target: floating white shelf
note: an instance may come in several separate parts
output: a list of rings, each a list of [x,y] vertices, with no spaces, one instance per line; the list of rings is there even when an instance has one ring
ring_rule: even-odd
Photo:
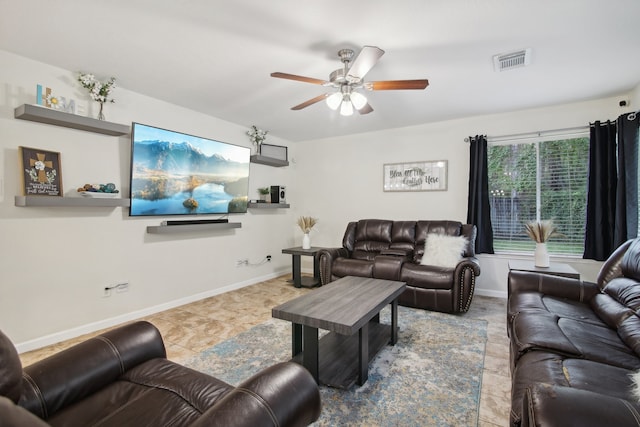
[[[289,162],[286,160],[282,160],[264,156],[260,155],[250,155],[250,162],[260,164],[276,167],[288,166]]]
[[[99,198],[77,197],[47,196],[15,196],[15,206],[22,207],[34,207],[38,206],[43,207],[126,207],[130,206],[130,198]]]
[[[248,203],[248,208],[267,209],[285,208],[289,208],[291,204],[285,203]]]
[[[14,118],[25,120],[49,124],[109,135],[114,136],[120,136],[128,134],[131,131],[129,126],[64,112],[42,106],[30,104],[25,104],[14,109]]]
[[[170,225],[151,226],[147,226],[147,233],[152,234],[161,234],[180,233],[192,231],[196,231],[219,230],[228,229],[241,228],[241,223],[205,223],[201,224]]]

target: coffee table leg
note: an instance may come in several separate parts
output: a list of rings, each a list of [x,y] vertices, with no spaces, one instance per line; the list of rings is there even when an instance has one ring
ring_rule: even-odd
[[[397,327],[398,302],[398,300],[396,299],[392,301],[391,306],[391,338],[390,343],[391,345],[395,345],[397,341],[398,330]]]
[[[301,353],[303,349],[302,340],[302,325],[294,323],[292,323],[292,357],[294,357]]]
[[[316,328],[304,325],[303,328],[303,339],[304,343],[303,350],[303,366],[311,373],[317,384],[319,384],[319,366],[318,343],[318,329]]]
[[[294,255],[296,254],[292,255],[292,269],[293,283],[295,287],[300,288],[301,286],[301,256],[299,255]]]
[[[359,335],[359,343],[358,366],[358,379],[357,384],[361,386],[368,380],[368,343],[369,339],[368,335],[368,323],[365,323],[358,333]]]

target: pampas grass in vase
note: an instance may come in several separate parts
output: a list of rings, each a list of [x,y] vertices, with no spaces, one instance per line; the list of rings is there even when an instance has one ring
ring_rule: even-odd
[[[300,228],[304,234],[303,238],[302,249],[310,249],[311,247],[310,241],[309,234],[311,230],[315,225],[318,221],[317,219],[312,217],[306,216],[302,216],[297,219],[297,224]]]
[[[536,267],[541,267],[546,268],[550,266],[549,256],[546,243],[552,237],[559,234],[556,226],[554,225],[552,220],[544,220],[542,221],[533,221],[525,224],[525,230],[527,234],[536,244],[536,248],[534,258]]]

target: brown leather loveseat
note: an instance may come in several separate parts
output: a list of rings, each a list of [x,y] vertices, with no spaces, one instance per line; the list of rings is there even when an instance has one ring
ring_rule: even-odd
[[[603,265],[595,283],[531,272],[511,271],[508,278],[509,294],[507,321],[510,343],[512,391],[511,426],[640,426],[640,396],[633,397],[631,375],[640,370],[640,239],[634,239],[620,246]]]
[[[406,306],[451,313],[463,313],[468,310],[474,293],[475,279],[480,273],[480,266],[475,254],[476,226],[455,221],[397,221],[374,219],[366,219],[348,223],[343,239],[342,247],[323,249],[317,253],[322,285],[345,276],[369,277],[407,282],[406,290],[399,298],[399,303]],[[455,247],[449,248],[449,240]]]
[[[136,322],[92,338],[23,369],[18,354],[7,336],[0,332],[0,425],[13,427],[66,426],[132,426],[136,427],[181,426],[305,426],[315,421],[319,416],[321,408],[319,390],[311,375],[301,366],[288,362],[273,365],[235,387],[210,376],[190,369],[167,360],[163,341],[157,329],[148,322]]]

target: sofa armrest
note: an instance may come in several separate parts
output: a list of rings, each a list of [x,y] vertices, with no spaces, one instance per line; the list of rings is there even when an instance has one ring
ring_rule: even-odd
[[[538,292],[544,294],[573,300],[583,302],[587,302],[595,295],[599,293],[600,289],[595,283],[581,281],[580,279],[557,276],[541,273],[512,270],[508,275],[508,296],[522,292]]]
[[[61,409],[85,397],[115,381],[125,372],[133,367],[153,358],[166,358],[166,352],[162,338],[156,327],[147,322],[139,321],[104,333],[24,368],[23,375],[23,390],[18,404],[45,420]]]
[[[350,257],[349,251],[345,248],[324,248],[319,250],[316,256],[318,257],[318,264],[320,272],[320,277],[321,285],[325,285],[332,281],[332,266],[334,260],[340,257]]]
[[[468,311],[475,291],[475,278],[480,275],[481,270],[480,269],[479,260],[475,257],[465,257],[456,265],[453,278],[454,282],[452,287],[453,293],[453,302],[454,312],[459,313],[464,313]]]
[[[284,362],[272,366],[260,372],[242,383],[205,412],[191,427],[234,427],[238,426],[257,427],[299,427],[306,426],[314,422],[320,416],[321,408],[320,392],[318,387],[310,373],[304,367],[292,362]]]
[[[575,426],[583,427],[596,426],[638,426],[638,414],[640,410],[640,404],[618,398],[594,392],[567,387],[539,383],[526,390],[523,406],[521,427],[558,426],[566,427]]]

